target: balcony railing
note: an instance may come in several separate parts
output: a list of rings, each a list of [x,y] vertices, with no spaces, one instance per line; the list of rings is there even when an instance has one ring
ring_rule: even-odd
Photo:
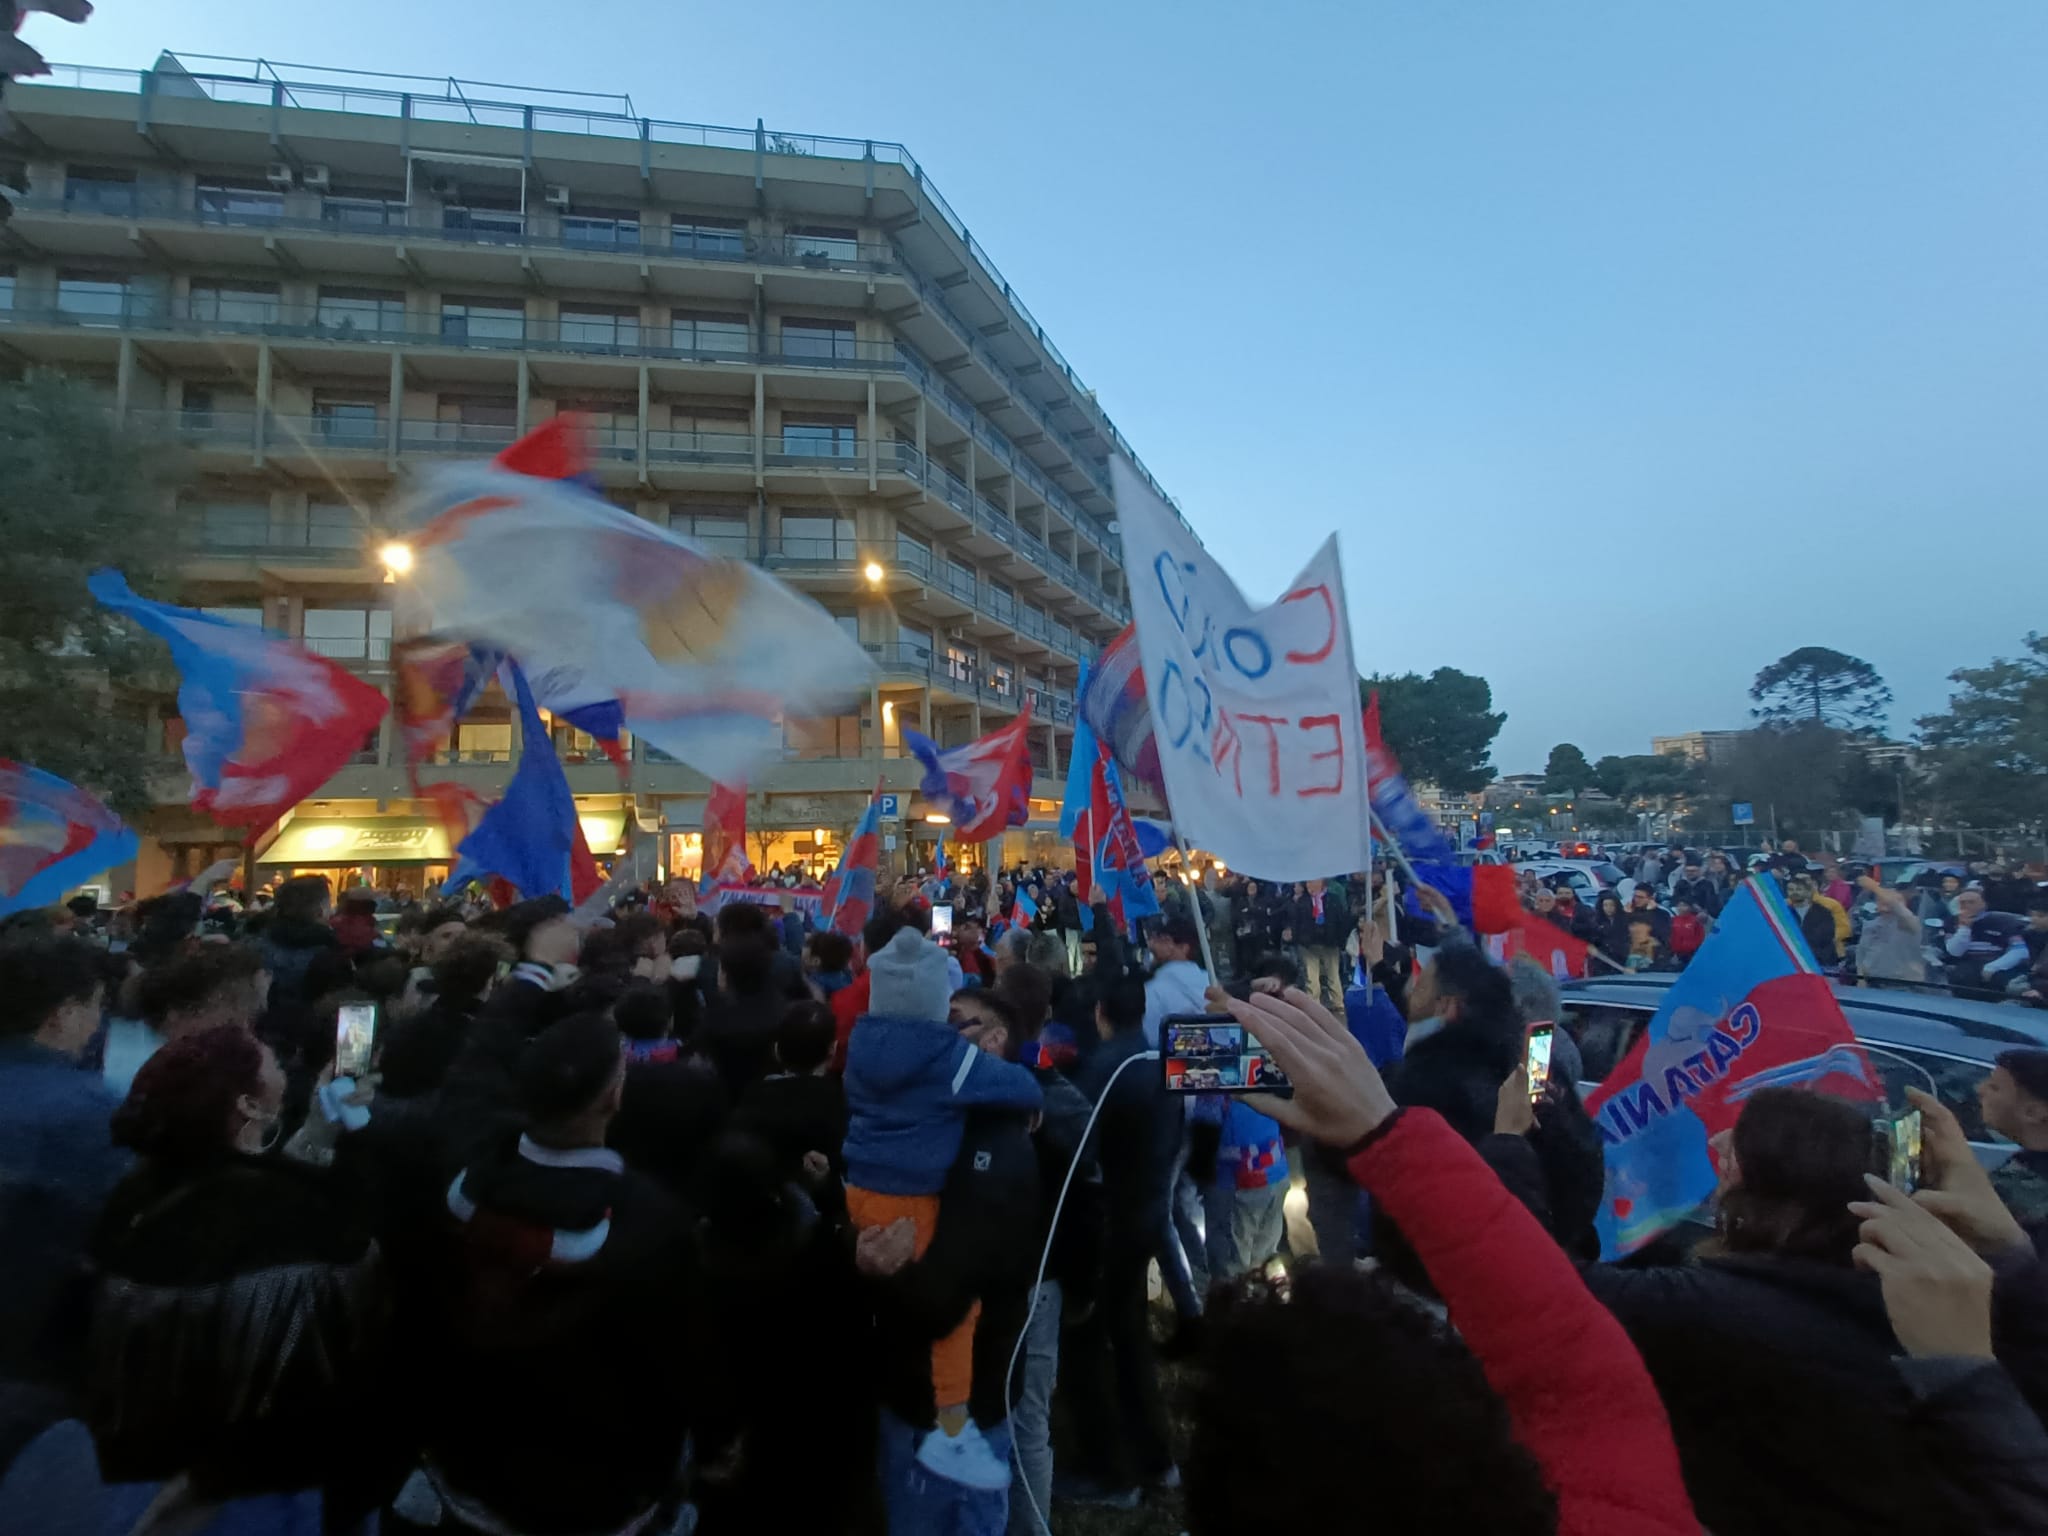
[[[414,452],[495,454],[512,443],[518,434],[514,426],[456,422],[403,421],[401,425],[401,449]]]
[[[650,463],[723,465],[752,467],[756,440],[752,433],[736,432],[655,429],[648,432],[648,456]]]
[[[181,410],[131,410],[128,415],[128,422],[142,432],[170,437],[189,446],[234,448],[254,452],[256,413],[189,408]]]

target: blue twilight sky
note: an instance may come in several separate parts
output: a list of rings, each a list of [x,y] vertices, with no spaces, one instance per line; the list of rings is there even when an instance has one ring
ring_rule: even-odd
[[[1647,751],[1651,734],[1744,724],[1752,674],[1790,648],[1820,643],[1869,658],[1897,691],[1896,727],[1943,703],[1949,670],[2013,652],[2048,605],[2048,4],[2040,0],[1365,0],[1222,5],[1211,0],[702,4],[655,0],[359,0],[344,6],[106,0],[84,30],[37,16],[24,34],[55,60],[141,67],[162,48],[627,93],[646,115],[902,140],[911,149],[1249,594],[1271,597],[1330,527],[1341,531],[1361,665],[1371,671],[1457,666],[1486,675],[1509,718],[1494,753],[1502,771],[1530,770],[1562,739],[1599,754]]]

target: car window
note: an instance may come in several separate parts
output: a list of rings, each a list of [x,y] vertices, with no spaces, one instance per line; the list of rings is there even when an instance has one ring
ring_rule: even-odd
[[[1625,878],[1624,873],[1619,867],[1611,863],[1602,863],[1595,866],[1595,872],[1601,880],[1610,885],[1617,884],[1621,879]]]
[[[1600,1083],[1611,1073],[1633,1045],[1637,1036],[1652,1015],[1649,1009],[1569,1002],[1561,1010],[1561,1021],[1579,1046],[1582,1062],[1581,1080],[1588,1083]]]
[[[1956,1115],[1969,1141],[2002,1144],[2005,1139],[1984,1125],[1975,1088],[1990,1071],[1987,1064],[1879,1042],[1865,1041],[1870,1058],[1883,1077],[1889,1104],[1905,1105],[1903,1090],[1909,1086],[1925,1090],[1931,1077],[1935,1096]]]

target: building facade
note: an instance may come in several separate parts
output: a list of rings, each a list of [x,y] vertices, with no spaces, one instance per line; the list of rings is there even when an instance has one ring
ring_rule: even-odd
[[[1667,736],[1653,737],[1651,745],[1653,756],[1680,756],[1693,763],[1720,763],[1725,761],[1741,736],[1741,732],[1728,730],[1710,731],[1702,730]]]
[[[0,155],[25,169],[29,191],[0,230],[0,364],[56,366],[96,382],[128,427],[174,439],[192,454],[190,486],[149,537],[176,554],[183,602],[277,629],[381,681],[391,665],[382,510],[409,471],[456,456],[492,454],[558,411],[591,421],[604,495],[721,553],[757,561],[822,603],[877,663],[870,694],[843,716],[786,721],[782,759],[750,784],[756,862],[829,867],[878,779],[904,793],[895,859],[943,832],[923,821],[903,727],[955,745],[1033,710],[1034,825],[1001,845],[1002,860],[1051,857],[1050,816],[1072,739],[1078,668],[1129,619],[1106,462],[1129,447],[912,157],[900,145],[652,121],[623,100],[320,72],[200,72],[167,55],[149,72],[70,70],[10,89]],[[446,841],[411,789],[391,724],[285,826],[262,861],[418,889],[447,863]],[[689,871],[706,783],[637,743],[625,779],[585,738],[551,724],[594,846]],[[510,708],[494,688],[463,723],[433,773],[494,795],[521,746]],[[135,882],[145,891],[208,863],[230,841],[183,810],[183,783],[171,771]],[[169,696],[147,702],[151,746],[174,765],[181,726]]]

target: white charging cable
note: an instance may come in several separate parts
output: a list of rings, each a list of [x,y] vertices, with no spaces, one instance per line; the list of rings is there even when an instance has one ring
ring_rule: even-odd
[[[1048,1231],[1048,1238],[1032,1288],[1030,1304],[1006,1370],[1004,1386],[1004,1405],[1012,1420],[1011,1455],[1019,1474],[1018,1482],[1023,1489],[1038,1528],[1046,1536],[1052,1536],[1047,1513],[1039,1508],[1023,1470],[1015,1433],[1014,1416],[1010,1409],[1014,1373],[1038,1307],[1045,1274],[1065,1201],[1100,1112],[1121,1073],[1137,1061],[1159,1061],[1160,1051],[1151,1050],[1130,1055],[1114,1069],[1091,1111],[1057,1198]]]

